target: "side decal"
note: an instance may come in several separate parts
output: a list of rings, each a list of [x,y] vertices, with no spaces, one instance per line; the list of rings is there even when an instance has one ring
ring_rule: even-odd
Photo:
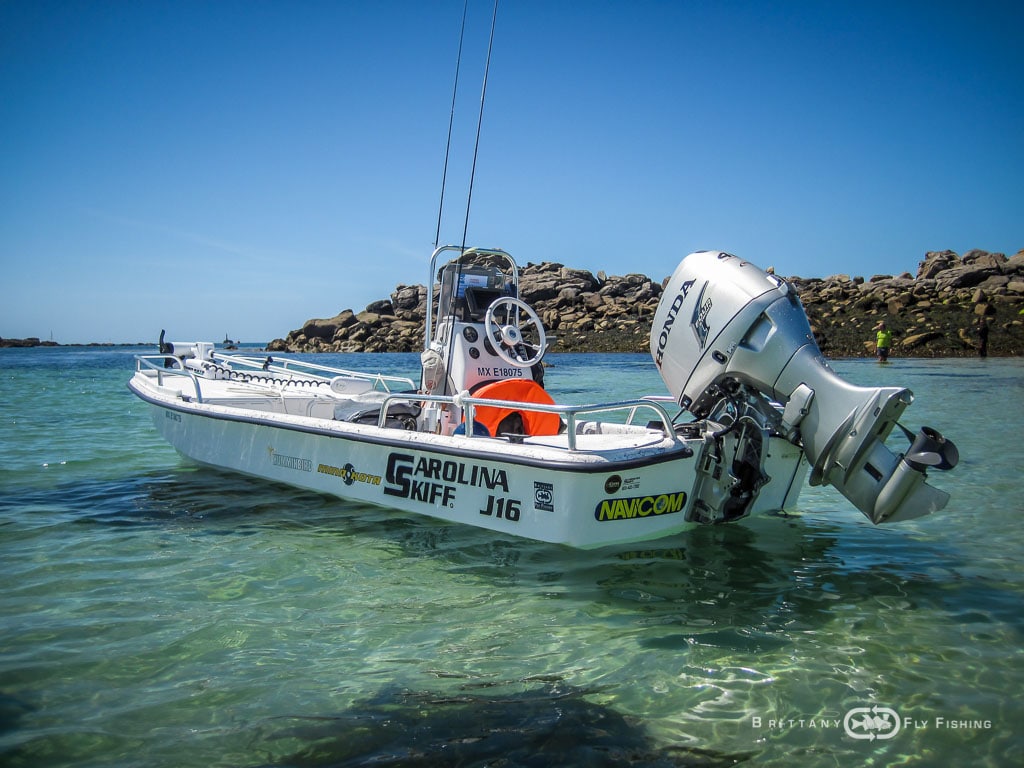
[[[538,510],[551,512],[554,511],[554,499],[553,484],[545,482],[534,481],[534,508]]]
[[[654,496],[648,496],[625,498],[604,499],[595,507],[595,519],[600,522],[604,522],[640,518],[653,517],[680,512],[684,509],[687,496],[685,491]]]

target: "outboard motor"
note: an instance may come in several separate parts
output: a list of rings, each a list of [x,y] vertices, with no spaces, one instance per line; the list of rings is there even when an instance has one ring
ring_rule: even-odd
[[[798,296],[789,283],[734,256],[716,250],[691,254],[681,262],[667,284],[653,321],[650,343],[651,353],[669,390],[681,406],[702,419],[720,410],[722,400],[750,390],[785,406],[777,428],[804,451],[811,466],[810,485],[832,485],[875,523],[909,519],[944,508],[950,495],[925,484],[927,468],[950,469],[959,461],[955,445],[933,429],[923,428],[906,455],[895,455],[884,442],[913,397],[909,389],[894,387],[864,388],[846,383],[829,367],[815,341]]]

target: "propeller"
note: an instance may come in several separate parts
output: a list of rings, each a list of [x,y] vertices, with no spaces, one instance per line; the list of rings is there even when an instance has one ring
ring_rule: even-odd
[[[948,470],[954,468],[959,462],[959,453],[954,443],[946,438],[935,429],[928,427],[922,427],[916,436],[900,424],[900,427],[912,442],[911,446],[904,459],[913,469],[923,472],[927,467],[933,467],[939,470]]]

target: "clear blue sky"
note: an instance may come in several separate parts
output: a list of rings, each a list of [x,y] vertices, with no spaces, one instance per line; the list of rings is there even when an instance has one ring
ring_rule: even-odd
[[[0,0],[0,337],[50,336],[60,343],[150,340],[164,327],[173,338],[270,340],[305,322],[388,296],[398,283],[425,283],[435,226],[463,0],[247,1]],[[500,0],[467,243],[508,248],[521,263],[553,261],[610,274],[641,272],[660,280],[691,250],[722,248],[786,275],[912,273],[927,250],[982,248],[1011,254],[1024,247],[1024,3],[917,1],[658,2],[639,0]],[[471,0],[442,242],[460,242],[491,10],[491,0]]]

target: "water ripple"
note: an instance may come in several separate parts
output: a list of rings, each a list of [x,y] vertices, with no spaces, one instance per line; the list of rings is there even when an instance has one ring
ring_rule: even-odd
[[[14,766],[130,766],[443,764],[688,765],[759,764],[1020,764],[1023,760],[1020,647],[1022,639],[1018,449],[992,450],[991,422],[978,415],[995,390],[1020,388],[1021,364],[970,368],[898,361],[885,371],[911,378],[923,419],[952,423],[968,470],[937,479],[955,494],[948,512],[908,524],[875,529],[827,489],[806,489],[799,513],[691,531],[654,544],[582,553],[338,500],[184,464],[158,441],[123,389],[126,359],[116,357],[80,380],[72,360],[49,386],[78,385],[67,400],[75,415],[56,427],[26,399],[0,406],[0,580],[0,762]],[[852,707],[885,705],[930,727],[909,727],[889,742],[867,745],[830,726]],[[559,361],[548,376],[630,390],[644,366],[573,358]],[[843,373],[868,384],[880,375],[878,366],[850,362]],[[1005,429],[1024,426],[1024,414],[1017,400],[1005,407]],[[950,728],[935,724],[936,718],[990,722],[990,727]],[[18,368],[19,392],[47,369]],[[968,379],[979,394],[948,384]]]

